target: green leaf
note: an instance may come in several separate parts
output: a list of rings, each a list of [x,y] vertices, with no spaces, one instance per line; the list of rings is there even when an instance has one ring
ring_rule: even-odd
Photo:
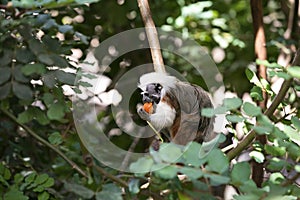
[[[54,184],[54,179],[50,177],[50,178],[47,179],[42,185],[43,187],[48,188],[53,186]]]
[[[201,116],[209,117],[213,117],[215,115],[214,110],[213,108],[205,108],[201,109]]]
[[[61,134],[59,132],[55,132],[51,134],[48,138],[49,142],[54,145],[58,145],[62,143],[63,142],[62,139]]]
[[[291,66],[287,68],[288,73],[295,78],[296,78],[300,79],[300,66]]]
[[[49,120],[46,116],[45,114],[40,108],[36,107],[29,107],[28,109],[18,115],[18,121],[21,123],[27,123],[34,119],[35,119],[42,125],[44,125],[49,124]]]
[[[203,173],[201,169],[199,168],[185,167],[181,167],[183,168],[179,168],[179,173],[180,171],[183,175],[184,174],[190,178],[188,179],[194,180],[202,177],[203,175]]]
[[[58,69],[55,73],[56,76],[58,80],[62,83],[64,83],[70,85],[74,85],[75,81],[75,74],[71,73],[69,73],[59,70]]]
[[[49,193],[45,191],[43,192],[42,193],[38,195],[38,200],[48,200],[50,197]]]
[[[253,158],[256,162],[261,163],[263,163],[265,158],[263,153],[258,151],[253,151],[249,153],[249,156]]]
[[[208,169],[211,171],[217,172],[221,174],[222,173],[223,173],[227,170],[229,166],[229,162],[227,158],[224,154],[220,149],[214,149],[209,153],[208,158]]]
[[[10,188],[8,192],[4,194],[3,200],[28,200],[29,198],[23,194],[24,193],[20,191],[15,187],[10,187]]]
[[[46,174],[40,174],[42,175],[38,175],[35,180],[35,184],[36,184],[38,185],[43,183],[50,177]]]
[[[211,185],[216,186],[229,183],[230,182],[230,178],[226,176],[215,174],[205,173],[204,176],[205,178],[209,178],[211,182]]]
[[[25,179],[26,184],[27,183],[31,183],[35,180],[36,174],[37,173],[33,173],[29,174]]]
[[[11,84],[12,83],[8,82],[7,83],[1,86],[0,87],[0,100],[4,99],[10,94],[11,88]]]
[[[0,58],[0,67],[6,66],[10,64],[12,60],[13,56],[13,52],[10,50],[4,50],[2,55],[0,54],[1,55]]]
[[[294,168],[296,172],[300,173],[300,165],[298,164],[294,166]]]
[[[222,106],[218,106],[220,107],[212,108],[205,108],[201,109],[201,115],[207,117],[212,117],[217,114],[225,114],[227,110],[228,109]]]
[[[255,86],[251,89],[250,94],[250,95],[254,100],[258,101],[262,101],[263,100],[263,96],[262,89],[260,87],[256,86]]]
[[[255,72],[247,68],[245,74],[246,72],[246,75],[249,81],[257,86],[261,88],[263,88],[263,87]]]
[[[269,68],[277,68],[281,69],[284,67],[274,62],[272,63],[270,63],[266,60],[264,60],[256,59],[256,63],[259,65],[263,65]]]
[[[177,176],[178,171],[179,171],[177,167],[172,165],[168,165],[170,166],[167,166],[161,169],[155,171],[154,173],[158,176],[163,179],[172,179]]]
[[[61,104],[63,103],[57,102],[53,104],[51,104],[51,105],[48,111],[47,110],[47,115],[50,120],[60,120],[64,117],[65,113],[65,105]]]
[[[23,175],[18,173],[19,174],[15,174],[14,178],[14,182],[17,184],[19,184],[24,180],[24,176]]]
[[[236,186],[240,186],[241,185],[248,180],[249,180],[251,173],[251,169],[249,163],[245,162],[241,162],[234,165],[231,174],[231,179],[232,183]]]
[[[28,84],[29,83],[29,79],[22,73],[22,70],[23,66],[21,65],[17,65],[13,70],[13,76],[15,81],[22,83],[24,83]]]
[[[46,189],[41,185],[36,186],[36,184],[35,184],[34,184],[31,186],[35,189],[32,190],[35,192],[42,192]]]
[[[73,27],[74,26],[68,25],[62,25],[58,27],[59,32],[63,33],[67,33],[68,32],[73,33],[74,32]]]
[[[242,108],[246,115],[247,114],[249,116],[257,116],[261,114],[261,108],[256,105],[253,104],[248,102],[246,102],[244,103]]]
[[[8,67],[4,67],[0,68],[0,85],[4,83],[10,79],[11,75],[11,69]]]
[[[54,100],[54,98],[53,94],[49,93],[44,93],[43,97],[42,98],[43,101],[48,108],[49,106],[50,108],[51,104],[53,104]]]
[[[65,68],[69,66],[67,61],[65,61],[67,60],[58,55],[54,54],[53,53],[50,57],[53,62],[54,62],[53,65],[63,68]]]
[[[245,120],[245,118],[239,115],[226,115],[226,119],[231,122],[236,123],[241,122]]]
[[[294,117],[291,118],[291,121],[295,128],[298,128],[296,129],[300,130],[300,122],[299,118],[294,116]]]
[[[266,152],[267,153],[273,156],[283,156],[286,152],[286,148],[281,146],[276,147],[278,146],[269,145],[265,145],[264,148]]]
[[[93,197],[94,196],[94,192],[91,190],[87,188],[82,185],[80,185],[78,184],[65,182],[64,184],[64,188],[68,191],[78,195],[86,199],[89,199]]]
[[[228,110],[233,110],[239,108],[242,104],[242,100],[240,98],[234,97],[236,98],[228,98],[224,99],[223,105],[224,103],[224,105],[227,109]]]
[[[38,60],[43,63],[49,66],[51,66],[55,63],[54,62],[51,58],[49,54],[43,53],[44,54],[39,54],[38,56]]]
[[[56,82],[55,71],[54,72],[52,71],[47,73],[43,76],[43,81],[45,85],[46,86],[50,88],[53,88],[55,86]]]
[[[253,130],[257,133],[261,135],[265,135],[265,134],[267,135],[271,133],[273,129],[271,128],[273,127],[266,126],[262,126],[256,125],[258,126],[253,127]]]
[[[35,60],[33,59],[35,58],[33,53],[28,49],[26,48],[21,48],[23,49],[18,49],[16,53],[16,60],[22,63],[29,63]]]
[[[181,149],[175,144],[173,143],[163,143],[163,145],[161,145],[159,151],[159,155],[163,161],[171,163],[175,162],[181,157],[182,153]]]
[[[283,175],[279,172],[274,172],[276,173],[272,173],[269,178],[269,181],[273,183],[274,184],[281,184],[284,179],[285,179]]]
[[[185,150],[183,152],[183,156],[182,156],[185,160],[185,164],[191,165],[197,167],[198,167],[204,163],[205,161],[204,159],[200,159],[199,156],[200,151],[201,147],[201,144],[196,142],[192,142],[187,145]]]
[[[296,143],[300,146],[300,132],[290,126],[284,125],[284,130],[283,130],[286,135],[288,135],[288,136],[292,141]]]
[[[134,173],[145,173],[150,172],[152,167],[154,163],[154,161],[149,157],[144,157],[140,158],[135,162],[130,165],[130,171]]]
[[[32,39],[28,41],[29,47],[31,51],[32,52],[36,55],[40,54],[41,53],[46,53],[46,51],[45,47],[39,40],[35,39]]]
[[[25,75],[27,76],[33,74],[37,74],[41,75],[46,73],[47,70],[46,69],[45,65],[40,63],[35,63],[33,64],[28,64],[24,66],[21,70],[24,74]]]
[[[12,86],[13,92],[19,99],[28,100],[32,99],[33,93],[30,87],[27,85],[16,82],[13,82],[13,88]]]
[[[139,185],[139,179],[132,179],[129,181],[128,188],[130,193],[135,194],[139,193],[140,190]]]
[[[114,184],[105,184],[107,185],[103,185],[103,187],[102,191],[98,192],[95,196],[96,196],[96,200],[122,200],[122,192],[121,188],[120,188]]]
[[[267,166],[268,169],[271,170],[275,171],[279,171],[286,167],[288,165],[286,161],[284,160],[278,159],[280,158],[273,157],[270,161],[268,165]]]

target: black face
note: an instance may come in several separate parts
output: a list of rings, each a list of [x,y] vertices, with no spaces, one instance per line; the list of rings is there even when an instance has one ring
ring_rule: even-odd
[[[143,103],[149,102],[158,104],[159,102],[161,97],[161,93],[162,87],[160,84],[156,83],[150,83],[152,84],[148,84],[146,88],[146,91],[142,92],[143,97],[142,99]]]

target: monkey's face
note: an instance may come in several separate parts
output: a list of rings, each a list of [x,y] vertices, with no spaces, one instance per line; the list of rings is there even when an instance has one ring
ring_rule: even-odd
[[[144,91],[140,94],[142,94],[142,99],[143,103],[149,103],[158,104],[160,102],[161,96],[162,86],[160,84],[156,83],[150,83],[152,84],[148,84],[146,88],[146,91]]]

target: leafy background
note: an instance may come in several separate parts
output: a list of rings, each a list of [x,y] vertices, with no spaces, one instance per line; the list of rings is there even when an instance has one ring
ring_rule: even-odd
[[[70,98],[74,92],[81,93],[90,87],[88,81],[79,82],[80,87],[74,86],[75,74],[88,79],[96,78],[82,70],[90,72],[101,71],[92,61],[91,50],[107,38],[125,30],[143,26],[136,1],[58,0],[20,0],[8,1],[2,0],[0,7],[0,153],[1,157],[0,170],[0,198],[9,200],[24,199],[145,199],[151,197],[155,199],[212,199],[223,198],[224,189],[228,195],[227,199],[297,199],[300,195],[299,181],[300,171],[299,161],[300,157],[299,85],[300,71],[298,66],[286,67],[299,44],[299,20],[294,16],[294,28],[289,37],[287,35],[292,11],[300,12],[291,5],[299,5],[299,1],[263,1],[263,18],[267,40],[268,61],[256,60],[254,52],[254,40],[250,5],[248,1],[192,1],[187,0],[167,1],[150,1],[151,11],[156,25],[166,30],[175,30],[199,42],[211,54],[223,76],[227,95],[223,105],[213,110],[204,110],[203,114],[209,116],[216,114],[225,113],[228,121],[224,136],[219,139],[223,149],[215,148],[204,159],[199,157],[201,144],[191,143],[185,147],[167,143],[157,152],[150,149],[150,156],[142,159],[131,165],[132,170],[138,169],[151,170],[166,166],[151,173],[138,174],[126,173],[108,168],[94,160],[82,144],[76,132],[72,117],[72,104]],[[103,73],[108,83],[101,93],[107,95],[122,74],[139,64],[151,62],[151,58],[148,50],[127,53],[114,62]],[[105,121],[105,129],[114,143],[126,150],[136,141],[119,130],[110,113],[110,105],[115,102],[107,102],[103,104],[99,103],[99,121]],[[167,52],[163,52],[165,63],[183,74],[187,80],[193,83],[201,84],[201,79],[192,67]],[[282,84],[283,79],[290,82],[285,97],[277,107],[276,112],[267,115],[255,102],[263,100],[262,93],[267,92],[269,99],[269,106]],[[232,154],[231,148],[236,146],[250,132],[264,136],[268,139],[264,144],[256,140],[243,147],[237,156]],[[264,170],[263,179],[260,183],[253,180],[253,163],[261,163]],[[267,80],[259,78],[256,74],[256,63],[267,66],[268,76]],[[148,149],[148,141],[140,140],[134,147],[136,151],[144,151]],[[82,98],[91,99],[96,94],[82,95]]]

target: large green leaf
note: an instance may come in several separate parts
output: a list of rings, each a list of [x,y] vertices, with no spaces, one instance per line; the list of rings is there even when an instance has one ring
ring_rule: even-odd
[[[191,143],[187,145],[185,150],[183,152],[183,157],[185,160],[185,164],[190,165],[197,167],[198,167],[203,164],[206,160],[204,159],[200,159],[199,156],[200,151],[201,147],[201,144],[196,142],[191,142]]]
[[[4,67],[0,68],[0,85],[4,83],[10,79],[11,75],[11,69],[8,67]]]
[[[55,103],[50,105],[50,107],[48,111],[47,110],[47,115],[50,120],[60,120],[64,117],[65,113],[65,105],[59,102],[57,102]]]
[[[231,174],[231,179],[232,183],[236,186],[242,185],[245,181],[249,180],[251,172],[251,169],[249,163],[245,162],[241,162],[234,165]]]
[[[228,98],[224,99],[224,102],[223,103],[225,107],[229,110],[233,110],[239,108],[242,104],[242,100],[240,98],[234,97],[236,98]]]
[[[217,149],[213,149],[208,155],[208,170],[216,172],[222,174],[220,173],[224,173],[227,170],[229,166],[229,162],[227,158],[221,150]]]
[[[23,73],[27,76],[33,74],[37,74],[41,75],[46,73],[47,70],[46,69],[45,65],[40,63],[36,63],[32,64],[28,64],[26,65],[21,69]]]
[[[57,70],[55,73],[56,76],[58,80],[62,83],[64,83],[70,85],[74,85],[76,76],[75,75],[75,74],[62,71],[63,70]]]
[[[292,76],[296,78],[300,79],[300,67],[298,66],[292,66],[288,68],[287,69],[288,73]]]
[[[253,104],[248,102],[246,102],[242,105],[244,106],[242,107],[244,112],[249,116],[257,116],[261,114],[261,108],[256,105]]]
[[[20,191],[15,187],[10,187],[9,191],[8,192],[4,194],[3,199],[4,200],[28,200],[29,198],[23,194],[24,193]]]
[[[164,144],[160,146],[159,153],[159,155],[163,161],[170,163],[176,162],[182,155],[182,151],[181,150],[176,144],[172,143],[164,143]]]
[[[17,82],[13,82],[13,92],[19,99],[28,100],[32,99],[33,93],[31,89],[28,85],[22,84]]]
[[[97,193],[96,194],[96,200],[122,200],[122,192],[121,188],[118,187],[114,184],[105,184],[107,185],[103,185],[103,190]]]
[[[149,157],[143,157],[139,159],[135,162],[130,165],[130,171],[134,173],[146,173],[150,171],[151,171],[152,165],[153,167],[154,161]]]
[[[176,177],[178,172],[179,172],[179,170],[176,166],[172,165],[168,165],[170,166],[167,166],[161,169],[155,171],[154,173],[158,176],[163,179],[172,179]]]
[[[11,88],[11,84],[12,83],[8,82],[5,84],[0,86],[0,99],[4,99],[10,94]]]

